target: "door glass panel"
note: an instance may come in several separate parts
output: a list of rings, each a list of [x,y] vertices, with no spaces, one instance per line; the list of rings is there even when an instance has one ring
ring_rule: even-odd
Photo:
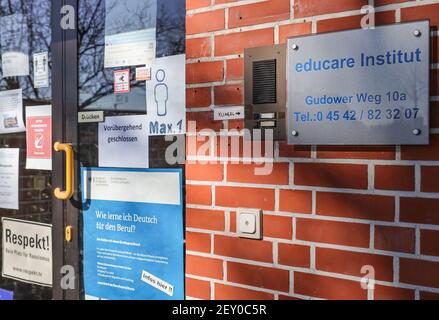
[[[152,1],[124,0],[79,0],[78,17],[78,58],[79,80],[78,92],[79,98],[78,112],[93,111],[104,111],[104,117],[134,115],[143,115],[147,114],[146,97],[146,80],[136,80],[136,68],[149,65],[145,63],[121,63],[121,66],[108,66],[117,64],[117,53],[112,52],[113,59],[109,62],[106,56],[109,52],[107,47],[110,35],[140,31],[147,29],[155,28],[155,58],[180,55],[185,53],[185,24],[186,2],[181,0],[156,0]],[[98,123],[79,123],[78,127],[79,145],[79,167],[99,167],[99,154]],[[165,154],[167,147],[176,141],[166,141],[164,136],[149,137],[149,168],[174,168],[183,166],[184,158],[172,165],[168,164],[165,159]],[[114,72],[128,69],[130,72],[130,91],[126,93],[119,93],[115,92]],[[128,54],[131,61],[136,59],[136,54]],[[185,150],[184,139],[179,139],[182,145],[181,150]],[[82,220],[79,229],[82,233]],[[126,42],[126,38],[117,40]],[[79,242],[82,249],[82,238]],[[144,54],[148,55],[147,47]],[[82,298],[84,293],[82,288]]]
[[[23,121],[25,117],[25,108],[29,106],[50,105],[52,97],[51,84],[51,59],[50,55],[51,35],[51,0],[30,1],[26,0],[0,0],[0,18],[8,17],[0,22],[1,28],[1,37],[2,69],[0,83],[0,93],[9,90],[21,89],[23,101]],[[31,170],[26,169],[26,135],[24,131],[18,133],[0,134],[0,149],[19,149],[19,193],[18,210],[4,209],[0,208],[0,218],[4,217],[48,224],[52,224],[51,195],[51,171]],[[26,283],[22,281],[0,276],[0,289],[10,291],[13,295],[13,299],[52,299],[52,288]],[[36,88],[33,70],[33,55],[39,53],[48,53],[49,79],[49,85],[36,85],[41,88]],[[4,53],[15,52],[12,58]],[[3,263],[2,249],[0,253],[0,263]],[[5,121],[5,116],[1,115],[1,121]],[[25,273],[30,270],[19,270]],[[0,203],[0,207],[4,207],[4,204]],[[13,73],[23,75],[17,76]]]

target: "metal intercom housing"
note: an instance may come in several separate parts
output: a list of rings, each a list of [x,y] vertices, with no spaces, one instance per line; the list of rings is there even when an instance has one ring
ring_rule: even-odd
[[[265,139],[264,129],[272,129],[274,140],[279,141],[286,140],[286,130],[287,126],[286,121],[287,108],[286,103],[286,44],[281,45],[269,46],[245,49],[244,55],[245,107],[245,125],[252,133],[254,129],[262,129],[261,139]]]

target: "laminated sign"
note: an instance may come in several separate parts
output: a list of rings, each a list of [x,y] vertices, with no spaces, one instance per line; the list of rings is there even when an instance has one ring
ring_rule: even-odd
[[[2,277],[3,277],[43,286],[52,286],[52,226],[45,224],[35,222],[6,218],[2,218]]]
[[[26,167],[27,169],[42,170],[52,170],[52,108],[51,104],[46,106],[35,106],[26,108],[26,125],[27,129],[26,133],[27,137],[27,158]]]
[[[86,299],[133,300],[184,300],[184,250],[182,170],[178,169],[121,169],[83,168],[81,172],[83,203],[88,203],[83,212],[84,283]]]
[[[130,71],[131,70],[128,69],[124,70],[119,70],[114,72],[114,92],[117,93],[129,93],[130,91]]]

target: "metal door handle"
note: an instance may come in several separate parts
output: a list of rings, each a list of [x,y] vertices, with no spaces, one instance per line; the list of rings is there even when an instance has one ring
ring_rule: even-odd
[[[63,144],[57,141],[54,145],[54,150],[58,152],[65,152],[66,160],[66,168],[65,166],[66,174],[66,187],[65,191],[61,191],[59,187],[54,190],[54,195],[57,199],[62,200],[67,200],[71,199],[74,193],[74,180],[73,164],[74,160],[73,149],[70,144]]]

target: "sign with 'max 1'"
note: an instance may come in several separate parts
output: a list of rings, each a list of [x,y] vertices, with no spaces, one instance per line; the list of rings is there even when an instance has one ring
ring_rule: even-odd
[[[288,143],[293,144],[347,144],[370,145],[429,144],[429,75],[430,55],[429,46],[430,30],[428,21],[364,29],[288,39]]]

